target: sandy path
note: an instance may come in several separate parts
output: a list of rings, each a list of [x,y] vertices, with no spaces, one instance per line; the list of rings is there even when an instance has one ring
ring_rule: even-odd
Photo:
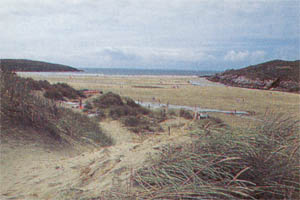
[[[171,136],[165,133],[142,139],[129,132],[118,121],[102,122],[101,125],[104,130],[112,135],[116,142],[114,146],[99,149],[92,152],[86,152],[76,156],[72,156],[60,155],[37,148],[33,146],[24,150],[17,149],[13,150],[7,149],[10,153],[2,152],[4,156],[1,165],[1,199],[75,199],[79,197],[92,197],[99,196],[102,191],[112,188],[116,183],[124,187],[128,181],[132,170],[142,167],[150,154],[154,155],[163,145],[183,142],[191,139],[183,134],[181,129],[172,132]],[[14,158],[13,160],[8,158]]]

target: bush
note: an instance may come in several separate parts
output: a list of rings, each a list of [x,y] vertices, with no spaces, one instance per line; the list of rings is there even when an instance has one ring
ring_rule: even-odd
[[[268,119],[255,129],[241,133],[237,136],[228,129],[223,129],[220,133],[220,129],[213,130],[208,134],[199,133],[199,139],[194,141],[192,145],[185,145],[170,147],[166,147],[161,153],[158,159],[152,158],[153,165],[138,170],[134,175],[134,179],[138,185],[142,186],[142,191],[135,196],[140,199],[251,199],[297,199],[300,193],[299,148],[299,123],[288,119],[278,119],[272,120]]]
[[[46,90],[44,94],[44,97],[49,99],[56,100],[64,100],[64,96],[58,89],[54,88],[49,88],[51,89]]]
[[[127,126],[132,127],[139,126],[142,122],[139,118],[132,116],[130,116],[124,119],[124,125]]]
[[[120,96],[111,92],[109,92],[95,99],[94,100],[93,102],[96,107],[101,108],[108,108],[114,106],[120,106],[124,105],[124,104]]]
[[[179,116],[184,118],[187,119],[193,119],[193,116],[190,111],[188,111],[184,109],[180,109]]]
[[[130,107],[137,108],[141,107],[141,106],[135,103],[135,101],[129,98],[124,99],[126,100],[126,105],[128,105]]]
[[[162,129],[160,125],[157,122],[145,117],[129,116],[127,117],[125,117],[121,118],[122,123],[126,126],[127,126],[129,130],[133,131],[135,133],[139,133],[146,134],[150,132],[161,131],[162,131]]]
[[[136,133],[144,133],[148,132],[161,131],[162,129],[158,122],[162,121],[162,113],[158,114],[154,113],[148,109],[141,106],[135,103],[132,99],[128,98],[122,98],[118,95],[110,92],[99,97],[93,101],[94,107],[106,112],[111,119],[119,120],[132,131]]]
[[[87,109],[92,109],[93,108],[91,103],[90,102],[86,102],[85,107]]]
[[[87,115],[72,111],[71,109],[63,108],[62,107],[59,111],[62,117],[59,121],[59,125],[63,130],[67,130],[67,134],[68,134],[73,137],[77,138],[78,141],[88,138],[89,139],[96,143],[100,144],[103,146],[107,146],[112,144],[113,143],[112,139],[105,134],[99,126],[97,122],[90,119]]]
[[[62,94],[62,96],[63,96],[69,99],[75,99],[79,97],[84,97],[83,93],[80,91],[78,91],[73,88],[67,84],[65,83],[58,83],[51,86],[54,88]]]
[[[116,106],[111,108],[109,112],[109,116],[114,119],[118,119],[122,117],[122,116],[135,115],[137,114],[135,109],[133,109],[128,106],[124,105],[125,106]]]
[[[75,99],[81,97],[85,97],[83,93],[80,91],[78,91],[73,88],[67,84],[63,83],[59,83],[52,85],[48,85],[47,80],[46,82],[42,81],[43,82],[37,82],[38,84],[41,83],[41,88],[42,86],[45,90],[44,97],[54,100],[63,100],[66,98],[71,99]]]
[[[46,90],[51,88],[52,87],[50,83],[46,80],[39,80],[38,83],[38,85],[42,88]]]
[[[104,112],[102,110],[98,109],[97,108],[96,115],[97,113],[96,118],[99,120],[101,120],[105,118],[106,116]]]

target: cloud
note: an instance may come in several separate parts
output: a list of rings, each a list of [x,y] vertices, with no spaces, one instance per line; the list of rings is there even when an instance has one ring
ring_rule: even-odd
[[[216,59],[214,56],[202,51],[198,50],[187,49],[149,48],[125,47],[119,47],[121,48],[113,47],[105,47],[102,49],[96,48],[90,51],[85,54],[78,55],[86,58],[90,60],[95,60],[96,57],[99,63],[93,63],[103,67],[107,66],[112,67],[122,67],[126,66],[135,67],[163,67],[167,68],[174,67],[187,67],[192,68],[196,63],[203,62],[207,62]]]
[[[298,0],[275,0],[271,1],[263,0],[200,0],[175,0],[171,1],[151,0],[70,0],[66,1],[52,0],[0,0],[0,25],[1,29],[0,46],[0,57],[14,57],[43,59],[78,66],[137,66],[180,66],[197,68],[201,66],[209,68],[213,65],[224,66],[229,62],[241,62],[248,63],[264,59],[279,58],[299,59],[299,51],[300,41],[299,36],[300,10],[300,4]],[[274,50],[283,48],[287,51]]]
[[[232,50],[230,51],[229,51],[225,54],[224,59],[226,61],[236,62],[245,61],[246,59],[253,60],[258,60],[263,59],[266,53],[263,51],[259,50],[251,52],[247,51],[236,51]]]
[[[224,60],[229,61],[234,61],[232,62],[238,61],[242,61],[246,59],[249,55],[249,52],[247,51],[239,51],[237,52],[233,50],[232,50],[228,52],[227,53],[224,57]]]

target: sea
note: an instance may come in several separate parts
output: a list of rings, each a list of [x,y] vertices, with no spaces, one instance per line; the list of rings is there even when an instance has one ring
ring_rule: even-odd
[[[82,68],[81,70],[85,71],[82,73],[93,74],[114,75],[141,75],[146,75],[157,76],[161,75],[180,76],[205,76],[212,75],[218,73],[217,71],[208,71],[188,70],[184,70],[164,69],[139,69],[119,68]]]
[[[82,71],[76,72],[19,72],[17,73],[24,74],[33,74],[41,76],[209,76],[220,72],[217,71],[207,71],[189,70],[185,70],[163,69],[145,69],[113,68],[77,68]]]

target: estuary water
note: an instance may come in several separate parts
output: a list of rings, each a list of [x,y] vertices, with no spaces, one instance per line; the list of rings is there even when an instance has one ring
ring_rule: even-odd
[[[208,113],[223,113],[228,114],[245,115],[249,115],[249,113],[245,111],[230,111],[214,109],[204,108],[199,107],[195,107],[180,105],[176,105],[168,104],[170,105],[160,103],[148,102],[144,102],[134,101],[138,104],[144,107],[149,107],[154,109],[166,107],[168,106],[169,109],[184,109],[193,111],[197,112]]]

